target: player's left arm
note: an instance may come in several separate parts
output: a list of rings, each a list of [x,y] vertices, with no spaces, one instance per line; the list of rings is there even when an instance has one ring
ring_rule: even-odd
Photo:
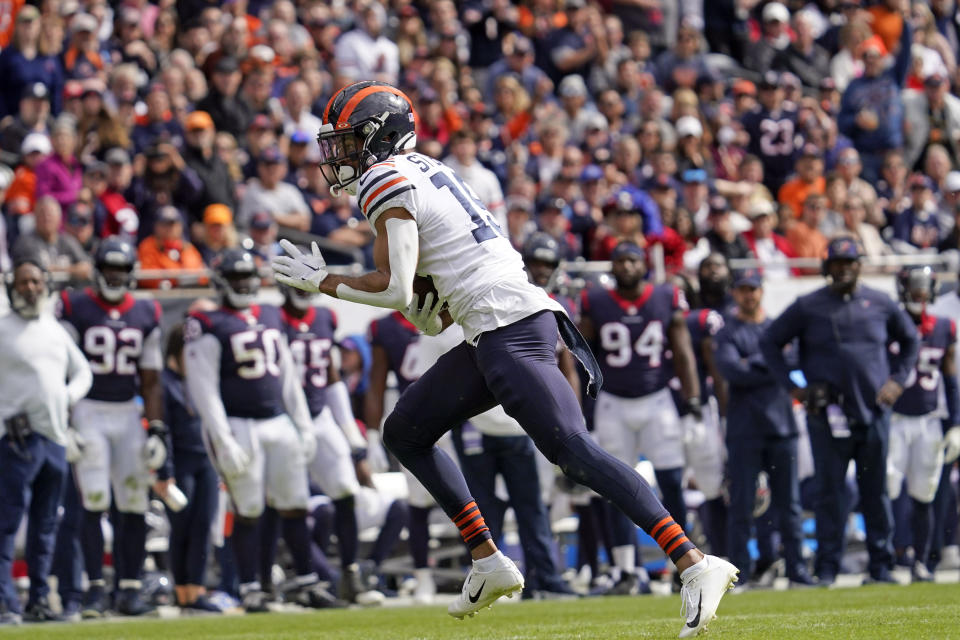
[[[960,425],[960,385],[958,385],[956,362],[955,355],[956,347],[955,343],[951,342],[944,355],[941,362],[941,372],[943,379],[946,405],[948,414],[947,418],[951,427]]]
[[[674,311],[668,329],[668,337],[670,348],[673,353],[675,371],[681,383],[682,393],[686,401],[692,405],[695,400],[699,409],[700,395],[699,380],[697,375],[696,366],[691,337],[682,311]]]
[[[140,379],[140,389],[144,404],[144,416],[150,424],[156,422],[163,424],[163,390],[160,375],[163,365],[163,360],[161,342],[161,331],[159,326],[155,326],[145,337],[142,354],[138,362],[138,371]]]
[[[343,432],[350,446],[355,458],[363,458],[366,453],[367,443],[357,424],[353,411],[347,386],[341,379],[336,367],[331,363],[328,368],[328,384],[325,392],[327,405],[330,409],[335,421]]]
[[[714,355],[715,350],[714,345],[714,340],[712,336],[706,336],[701,342],[700,349],[706,369],[713,381],[714,392],[717,398],[719,411],[721,418],[726,416],[728,394],[727,383],[717,367]]]
[[[416,220],[405,208],[392,207],[377,217],[375,224],[377,234],[374,243],[374,258],[375,270],[359,276],[344,276],[327,273],[325,262],[316,248],[312,257],[303,255],[289,241],[280,242],[289,255],[276,258],[273,265],[279,282],[310,291],[317,291],[335,297],[357,303],[404,311],[413,299],[413,283],[419,255],[419,237]]]

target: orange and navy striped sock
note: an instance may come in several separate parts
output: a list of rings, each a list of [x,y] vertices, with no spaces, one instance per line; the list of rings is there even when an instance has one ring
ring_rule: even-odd
[[[491,539],[491,534],[475,502],[472,500],[464,506],[452,520],[457,527],[462,539],[471,551],[485,541]]]
[[[666,554],[675,562],[689,551],[695,548],[694,544],[686,536],[681,526],[676,523],[669,515],[661,519],[647,532],[657,543]]]

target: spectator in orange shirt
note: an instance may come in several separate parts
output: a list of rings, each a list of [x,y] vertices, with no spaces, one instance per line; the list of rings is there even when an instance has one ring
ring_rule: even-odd
[[[800,217],[804,205],[810,195],[815,194],[820,195],[826,193],[826,181],[823,174],[824,168],[823,158],[818,148],[810,143],[804,147],[796,164],[796,175],[782,186],[778,193],[778,202],[790,206],[794,213],[795,217]]]
[[[37,165],[52,153],[52,146],[48,137],[44,133],[35,132],[29,134],[24,138],[21,148],[21,164],[17,167],[13,181],[6,195],[6,200],[12,204],[19,198],[28,203],[29,207],[24,210],[33,211],[36,200],[36,185],[37,179],[35,169]],[[14,207],[14,209],[22,209],[22,207]]]
[[[827,201],[826,196],[817,194],[809,194],[804,202],[800,219],[792,223],[787,231],[786,237],[796,256],[808,258],[825,258],[828,243],[827,239],[819,229],[827,209]],[[808,270],[803,273],[817,273],[818,269]]]
[[[178,209],[170,205],[159,208],[154,228],[154,233],[143,240],[139,246],[138,253],[141,269],[190,270],[203,269],[204,265],[199,251],[183,237],[183,217]],[[145,288],[156,288],[167,289],[178,286],[178,279],[166,278],[161,280],[141,280],[140,285]],[[204,284],[205,280],[199,283]]]

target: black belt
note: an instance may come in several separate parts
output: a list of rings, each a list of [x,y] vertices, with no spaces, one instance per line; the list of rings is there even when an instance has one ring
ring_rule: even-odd
[[[603,376],[598,363],[587,342],[574,324],[564,312],[554,311],[557,321],[560,336],[567,347],[588,373],[587,395],[595,399],[603,383]]]

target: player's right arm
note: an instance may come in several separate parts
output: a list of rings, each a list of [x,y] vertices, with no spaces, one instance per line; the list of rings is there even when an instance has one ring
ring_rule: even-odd
[[[304,256],[288,241],[281,241],[281,246],[291,255],[275,258],[274,265],[278,281],[309,291],[317,291],[338,298],[367,305],[405,311],[413,300],[413,282],[419,255],[419,236],[416,222],[410,212],[400,207],[393,207],[380,214],[375,221],[376,236],[373,247],[375,270],[359,276],[341,276],[327,273],[325,262],[315,247],[313,256]]]
[[[383,414],[384,398],[389,367],[386,350],[382,346],[374,344],[372,351],[372,361],[369,379],[369,386],[364,398],[364,416],[368,430],[379,430]]]
[[[700,396],[699,379],[697,375],[696,364],[690,334],[682,311],[675,311],[672,316],[668,329],[668,338],[671,349],[674,355],[674,365],[676,373],[680,380],[684,399],[690,402],[695,400],[699,406]]]

